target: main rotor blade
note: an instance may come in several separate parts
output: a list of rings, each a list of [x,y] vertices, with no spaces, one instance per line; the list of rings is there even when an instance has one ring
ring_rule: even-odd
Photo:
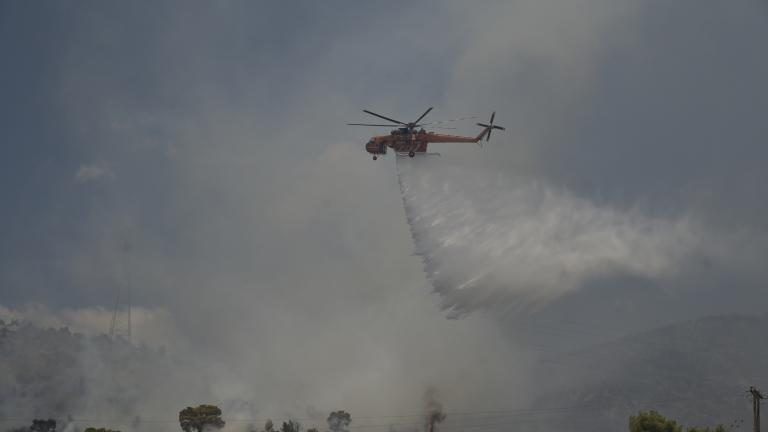
[[[434,107],[431,107],[427,109],[418,119],[413,122],[415,124],[419,123],[433,108]]]
[[[364,126],[381,127],[398,128],[399,126],[398,125],[384,124],[371,124],[351,123],[347,123],[346,125]],[[458,129],[455,127],[435,126],[431,126],[430,129]],[[414,125],[414,128],[420,127],[425,125]]]
[[[362,111],[366,113],[392,122],[404,125],[407,125],[407,123],[392,119],[368,110],[364,110]]]
[[[421,124],[424,125],[434,125],[441,124],[458,121],[470,119],[474,119],[478,118],[475,116],[471,116],[473,117],[464,117],[453,119],[442,121],[438,121],[427,123]]]
[[[347,123],[347,125],[366,126],[388,127],[393,128],[398,127],[397,125],[387,124],[371,124],[351,123]]]

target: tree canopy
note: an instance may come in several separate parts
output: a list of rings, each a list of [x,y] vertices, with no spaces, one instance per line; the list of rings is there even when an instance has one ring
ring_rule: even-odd
[[[351,415],[343,410],[339,410],[330,413],[327,419],[327,421],[330,432],[348,432],[348,427],[351,422]]]
[[[630,416],[629,421],[629,432],[683,432],[683,426],[671,419],[665,417],[656,411],[652,410],[647,412],[640,411],[636,416]],[[687,429],[687,432],[726,432],[724,425],[719,425],[714,428],[703,428],[695,427]]]
[[[282,432],[301,432],[302,428],[301,425],[298,421],[292,420],[285,422],[282,423],[282,426],[280,430]]]
[[[221,410],[216,405],[200,405],[196,407],[188,407],[179,412],[179,421],[181,429],[186,432],[202,432],[208,429],[220,429],[224,427],[225,423],[221,416],[222,414]]]
[[[264,426],[264,432],[274,432],[274,425],[272,420],[271,419],[267,419]]]
[[[56,432],[56,421],[53,419],[49,419],[45,420],[41,419],[35,419],[30,429],[31,432]]]
[[[629,432],[682,432],[682,426],[677,424],[674,420],[668,419],[656,411],[652,410],[645,412],[641,411],[635,416],[630,416],[629,421]]]
[[[688,429],[688,432],[726,432],[726,428],[722,425],[719,425],[714,428],[708,428],[710,427],[702,428],[694,427]]]

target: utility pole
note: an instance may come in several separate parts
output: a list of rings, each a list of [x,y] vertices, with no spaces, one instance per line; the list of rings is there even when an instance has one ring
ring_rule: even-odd
[[[752,400],[753,408],[753,432],[760,432],[760,402],[764,397],[760,391],[751,385],[748,391]]]

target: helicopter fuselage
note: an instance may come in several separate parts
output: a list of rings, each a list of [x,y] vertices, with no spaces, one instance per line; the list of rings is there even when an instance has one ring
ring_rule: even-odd
[[[388,135],[381,135],[372,137],[366,145],[366,151],[374,155],[382,155],[386,154],[388,148],[397,153],[423,153],[427,151],[427,145],[431,134],[423,130],[410,132],[411,131],[398,129],[393,131]]]
[[[398,154],[406,154],[413,157],[417,154],[426,154],[429,143],[466,142],[477,143],[484,132],[476,137],[470,137],[440,134],[432,132],[428,132],[423,129],[416,131],[411,131],[406,128],[400,128],[392,131],[389,135],[380,135],[372,137],[365,146],[367,152],[374,156],[387,154],[387,147]]]

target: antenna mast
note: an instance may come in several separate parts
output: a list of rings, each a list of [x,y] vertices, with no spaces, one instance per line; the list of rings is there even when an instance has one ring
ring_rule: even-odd
[[[109,331],[109,337],[114,340],[117,337],[121,337],[130,343],[132,339],[131,308],[131,281],[127,263],[130,246],[128,242],[124,240],[122,248],[121,264],[122,268],[122,277],[117,290],[115,303]],[[121,305],[121,293],[124,294],[122,301],[125,305]]]

